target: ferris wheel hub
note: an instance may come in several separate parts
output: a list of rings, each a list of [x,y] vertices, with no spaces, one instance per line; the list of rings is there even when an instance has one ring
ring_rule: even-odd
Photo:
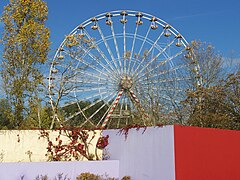
[[[133,83],[133,82],[132,78],[128,76],[125,76],[121,78],[120,84],[120,88],[126,90],[130,89],[132,87]]]

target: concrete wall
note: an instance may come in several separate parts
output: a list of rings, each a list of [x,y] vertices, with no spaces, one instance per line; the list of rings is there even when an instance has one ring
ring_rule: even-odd
[[[40,136],[40,131],[38,130],[0,130],[0,162],[36,162],[47,161],[47,157],[45,155],[47,151],[47,140],[43,138],[39,138]],[[96,131],[96,133],[95,137],[92,142],[92,146],[90,146],[90,152],[95,153],[95,149],[94,147],[101,133],[101,131]],[[55,138],[59,135],[59,131],[49,131],[50,133],[50,138],[54,141]],[[63,142],[68,140],[67,139],[67,138],[62,137]],[[99,152],[101,156],[101,151],[99,151]],[[85,160],[84,158],[81,160]],[[91,137],[91,133],[90,136],[88,137]]]
[[[154,127],[142,128],[138,130],[134,128],[128,130],[128,134],[126,140],[124,135],[120,135],[118,130],[107,130],[103,131],[103,135],[109,135],[109,146],[107,146],[106,150],[110,157],[110,160],[119,160],[120,169],[119,170],[120,178],[126,175],[130,175],[132,179],[137,180],[155,180],[159,179],[168,180],[175,180],[174,145],[174,126],[166,126],[162,127]]]

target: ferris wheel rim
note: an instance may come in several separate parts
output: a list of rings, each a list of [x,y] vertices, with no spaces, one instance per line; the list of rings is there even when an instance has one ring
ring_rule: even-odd
[[[120,13],[124,11],[130,14],[127,15],[135,17],[136,13],[139,13],[139,11],[132,11],[132,10],[116,10],[116,11],[110,11],[111,12],[102,13],[86,20],[82,23],[74,28],[69,34],[69,35],[75,34],[79,26],[83,26],[84,29],[87,26],[90,25],[93,22],[91,21],[92,18],[95,17],[96,19],[100,21],[106,18],[106,13],[111,13],[113,15],[113,17],[121,16],[121,14]],[[175,28],[159,18],[158,17],[156,23],[159,25],[163,27],[167,25],[171,26],[171,29],[168,30],[176,37],[180,34]],[[66,38],[62,42],[59,47],[54,56],[53,60],[55,60],[57,57],[58,55],[60,50],[60,48],[64,47],[64,44],[66,42]],[[141,12],[143,16],[142,16],[142,18],[147,20],[151,20],[152,17],[155,17],[149,14],[143,12]],[[135,39],[140,38],[142,40],[143,37],[146,38],[146,39],[143,40],[146,41],[146,40],[148,37],[145,37],[143,36],[141,38],[138,35],[136,35],[136,31],[135,34],[131,34],[134,42],[135,41]],[[185,40],[185,38],[181,35],[181,39],[182,39],[182,44],[185,47],[189,46],[188,42]],[[99,39],[100,42],[97,42],[97,46],[98,44],[105,43],[105,41],[108,41],[108,39],[106,37]],[[118,72],[118,74],[114,74],[114,76],[117,76],[118,74],[121,74],[121,72],[119,71],[118,67],[116,64],[114,64],[115,62],[111,62],[110,65],[114,66],[115,65]],[[54,110],[53,97],[49,94],[52,108],[53,107]],[[141,69],[141,71],[137,73],[138,68],[134,70],[136,71],[136,77],[141,74],[142,71],[144,71],[144,69]],[[128,34],[124,31],[124,34],[121,36],[125,38],[129,38]],[[54,66],[52,62],[51,67],[50,67],[50,76],[52,75],[52,72],[51,71],[54,68]],[[183,66],[180,65],[176,67],[172,71],[176,71],[178,68],[182,68]],[[73,102],[73,105],[74,103],[77,103],[78,106],[80,111],[78,113],[81,111],[82,112],[81,108],[80,108],[79,101],[76,102]],[[50,85],[53,83],[51,81],[49,77],[49,81],[48,83],[50,88]],[[110,35],[110,37],[109,38],[113,39],[113,38],[116,38],[116,36]],[[100,94],[101,90],[100,90],[100,83],[98,88],[95,88],[99,90],[99,94],[98,95]],[[74,95],[77,100],[77,95],[76,95],[77,91],[74,91]],[[168,60],[171,61],[170,57],[166,54]],[[153,44],[151,44],[151,41],[150,42],[151,45],[155,44],[156,43],[156,41],[152,41]],[[134,46],[132,47],[131,54],[130,56],[132,56],[133,48]],[[113,72],[114,69],[109,69],[110,72]],[[115,60],[119,60],[115,58],[112,58],[112,61]],[[196,68],[197,70],[199,69],[198,65],[196,65]],[[142,60],[138,65],[138,67],[141,65]],[[100,74],[103,74],[104,72],[100,71]],[[102,75],[99,79],[103,79]],[[86,118],[88,122],[90,118]],[[165,53],[165,52],[161,52],[160,55],[162,55],[162,53]],[[152,63],[150,61],[147,65]],[[98,126],[99,124],[102,120],[98,122]],[[170,47],[172,44],[168,44]],[[112,75],[112,81],[114,80]],[[181,78],[179,78],[179,82],[181,80]],[[158,50],[162,48],[159,46],[159,49]],[[108,106],[107,104],[104,103],[105,105]],[[167,49],[167,46],[164,48]],[[111,57],[111,53],[109,52],[110,55]],[[106,80],[107,83],[109,80]],[[49,88],[49,91],[52,90]],[[200,81],[198,83],[202,83]],[[86,91],[86,90],[82,90],[82,91]],[[174,42],[175,40],[171,41]],[[155,60],[152,60],[152,62]],[[129,63],[129,66],[130,66],[130,63]],[[108,69],[105,69],[105,70],[108,70]],[[137,62],[135,61],[134,63]],[[101,32],[99,32],[101,34]],[[177,56],[179,56],[178,54]],[[122,56],[121,58],[123,58]],[[113,63],[112,65],[111,63]],[[128,69],[129,71],[130,69]],[[116,96],[116,94],[114,96]],[[87,54],[86,54],[87,57]],[[132,59],[132,58],[129,58]],[[176,79],[175,79],[176,82]],[[144,80],[141,80],[144,81]],[[164,82],[161,82],[164,83]],[[102,94],[101,97],[102,97]],[[110,102],[110,101],[107,101]],[[99,111],[99,108],[98,111]],[[90,116],[91,117],[92,115]],[[125,49],[124,50],[125,51]],[[77,59],[75,58],[77,60]],[[106,76],[107,77],[107,75]],[[103,106],[103,105],[101,107]],[[95,114],[93,116],[95,115]]]

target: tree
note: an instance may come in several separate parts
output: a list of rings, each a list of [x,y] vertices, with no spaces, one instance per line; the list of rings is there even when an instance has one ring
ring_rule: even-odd
[[[188,122],[189,125],[193,125],[203,127],[210,127],[228,129],[236,129],[240,130],[240,98],[239,100],[240,94],[240,72],[235,74],[231,74],[224,80],[223,80],[217,85],[209,87],[203,87],[194,92],[189,92],[188,97],[185,102],[185,103],[189,105],[190,115]],[[199,102],[199,98],[202,100]]]
[[[3,43],[4,47],[2,76],[7,97],[12,107],[12,116],[15,128],[20,128],[26,116],[31,113],[35,113],[41,101],[41,99],[38,94],[40,90],[39,88],[43,83],[43,76],[39,69],[42,64],[46,61],[50,43],[49,40],[49,30],[44,24],[47,19],[48,11],[46,3],[41,0],[10,0],[10,2],[4,9],[3,15],[1,19],[4,25]]]
[[[198,62],[201,69],[201,77],[202,85],[194,90],[189,90],[186,97],[186,100],[182,102],[183,105],[179,111],[180,113],[180,117],[184,117],[183,121],[180,122],[183,124],[192,125],[204,127],[211,127],[229,129],[240,129],[239,122],[239,72],[232,72],[227,69],[223,58],[214,48],[211,44],[201,42],[193,41],[191,47],[194,61]]]
[[[51,108],[47,105],[39,105],[35,111],[35,112],[27,116],[21,125],[21,129],[33,129],[37,128],[44,129],[49,129],[51,126],[52,117],[53,113]],[[58,128],[60,126],[55,125],[54,128]]]
[[[222,66],[223,64],[223,58],[220,54],[216,52],[214,46],[208,43],[199,41],[194,41],[190,43],[193,51],[193,57],[196,62],[198,62],[201,70],[202,80],[202,85],[205,87],[209,87],[213,85],[215,85],[222,79],[224,75],[224,71]]]
[[[11,110],[11,109],[9,104],[7,100],[5,99],[0,99],[0,129],[10,129],[12,128],[12,124],[8,115],[6,114],[12,111]]]

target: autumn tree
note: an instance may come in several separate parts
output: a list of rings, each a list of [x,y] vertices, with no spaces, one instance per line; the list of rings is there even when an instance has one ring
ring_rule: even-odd
[[[10,3],[5,8],[1,19],[4,24],[4,32],[2,40],[4,47],[2,74],[5,92],[12,108],[12,120],[14,123],[14,128],[20,128],[25,118],[28,114],[35,113],[38,109],[38,107],[41,102],[41,97],[39,96],[40,86],[43,82],[43,76],[40,70],[40,66],[44,64],[47,59],[47,55],[49,50],[49,29],[45,27],[45,22],[47,19],[48,11],[46,3],[41,0],[10,0]]]
[[[218,85],[212,86],[208,88],[203,87],[194,92],[189,92],[188,97],[185,102],[188,106],[190,112],[190,116],[188,122],[189,125],[204,127],[210,127],[226,129],[236,129],[240,130],[240,98],[239,100],[240,94],[240,72],[234,74],[230,74],[226,79],[221,81]],[[199,97],[201,97],[201,102],[198,101]]]
[[[222,79],[225,74],[223,70],[223,58],[220,53],[218,53],[213,45],[206,42],[197,41],[193,41],[192,43],[191,41],[191,45],[193,53],[193,58],[197,63],[198,61],[201,70],[202,80],[202,86],[205,87],[209,87],[216,84],[217,83]]]
[[[184,121],[182,121],[182,124],[198,126],[203,127],[210,127],[228,129],[240,129],[239,122],[239,70],[232,72],[227,69],[226,64],[223,57],[218,53],[212,45],[207,43],[194,41],[192,44],[192,52],[193,56],[192,58],[198,62],[201,70],[201,77],[202,85],[194,90],[189,90],[187,93],[186,100],[182,102],[183,106],[181,107],[180,112],[181,117],[184,117]]]

